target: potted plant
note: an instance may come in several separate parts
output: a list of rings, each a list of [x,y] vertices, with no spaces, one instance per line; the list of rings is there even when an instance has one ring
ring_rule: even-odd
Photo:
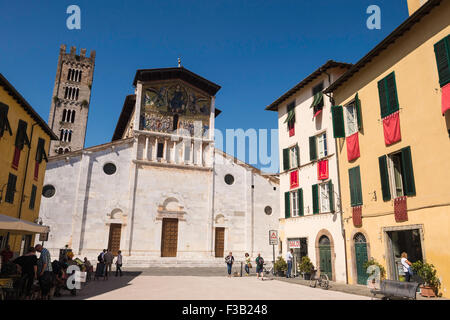
[[[274,265],[274,269],[277,275],[280,276],[284,276],[287,269],[287,264],[285,260],[280,256],[279,256],[276,261]]]
[[[384,266],[379,263],[373,258],[372,258],[365,262],[363,266],[366,271],[370,266],[375,266],[376,268],[372,268],[372,269],[369,274],[369,271],[368,273],[368,277],[370,277],[376,274],[376,269],[377,267],[379,271],[379,281],[386,279],[386,271],[384,267]],[[376,280],[378,279],[374,278],[373,278],[370,284],[369,282],[368,284],[370,287],[375,288]]]
[[[439,290],[441,286],[441,283],[439,279],[436,275],[437,271],[433,264],[424,263],[420,260],[412,264],[412,268],[421,279],[422,279],[423,283],[420,288],[421,288],[421,295],[425,297],[434,297],[439,296]]]
[[[310,280],[311,278],[311,276],[314,271],[314,266],[313,264],[308,256],[304,256],[298,264],[299,271],[303,274],[303,278],[306,280]]]

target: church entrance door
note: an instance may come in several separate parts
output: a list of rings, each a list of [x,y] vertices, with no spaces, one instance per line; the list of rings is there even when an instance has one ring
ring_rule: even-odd
[[[224,257],[224,238],[225,228],[221,227],[216,227],[215,230],[215,257]]]
[[[176,257],[177,253],[178,226],[178,219],[174,219],[164,218],[163,220],[162,229],[161,252],[161,257]]]
[[[109,237],[108,248],[115,257],[120,249],[121,227],[121,224],[111,224],[110,227]]]

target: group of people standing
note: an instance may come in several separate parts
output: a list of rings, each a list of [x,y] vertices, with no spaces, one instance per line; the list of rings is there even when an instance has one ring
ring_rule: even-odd
[[[260,253],[258,253],[258,255],[256,259],[255,258],[257,279],[265,280],[264,279],[264,260]],[[227,266],[228,277],[232,277],[232,267],[235,260],[232,254],[232,252],[228,252],[230,253],[225,257],[225,262]],[[248,253],[245,253],[245,263],[244,267],[245,267],[246,276],[250,276],[250,270],[252,267],[251,259]]]
[[[99,255],[98,257],[99,267],[103,269],[102,274],[103,272],[103,276],[108,277],[110,271],[111,273],[112,271],[112,265],[114,260],[114,256],[110,249],[104,249]],[[122,269],[121,271],[122,263],[122,257],[120,249],[117,254],[115,263],[116,267],[116,271],[115,276],[122,276]]]

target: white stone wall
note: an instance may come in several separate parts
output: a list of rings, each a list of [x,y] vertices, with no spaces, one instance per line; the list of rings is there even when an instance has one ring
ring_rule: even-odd
[[[53,259],[58,259],[59,250],[67,244],[80,258],[87,257],[94,262],[101,250],[108,247],[110,222],[122,224],[121,237],[121,249],[124,255],[124,264],[130,266],[147,266],[156,261],[208,261],[223,263],[223,258],[214,259],[214,228],[218,226],[225,227],[225,252],[233,251],[237,260],[247,251],[253,256],[259,252],[266,256],[271,255],[272,248],[268,243],[268,230],[278,228],[279,209],[278,196],[278,184],[250,170],[248,166],[236,164],[228,160],[216,165],[213,178],[213,170],[205,168],[175,168],[167,164],[163,166],[140,162],[136,163],[137,138],[116,145],[113,150],[110,146],[90,148],[69,157],[58,157],[48,163],[44,186],[51,183],[57,190],[52,198],[43,197],[40,214],[44,224],[50,226],[49,241],[44,244],[50,250]],[[161,243],[162,221],[164,217],[179,217],[177,258],[161,258]],[[114,163],[118,170],[112,175],[106,175],[103,171],[103,165],[109,162]],[[235,177],[235,182],[231,186],[224,183],[224,176],[229,173]],[[272,207],[273,215],[266,215],[263,210],[268,205]],[[216,153],[216,159],[222,157],[221,153]]]
[[[313,111],[310,107],[313,101],[312,88],[323,81],[325,89],[330,84],[327,74],[323,74],[303,88],[279,106],[278,113],[280,160],[280,191],[279,195],[280,207],[282,251],[284,258],[288,248],[287,239],[307,238],[308,248],[308,256],[317,268],[319,260],[316,253],[316,243],[319,233],[324,230],[330,233],[334,247],[334,268],[336,281],[346,282],[344,239],[342,235],[342,225],[340,203],[339,181],[336,152],[336,145],[333,133],[331,110],[331,104],[328,97],[324,95],[324,106],[321,114],[317,119],[313,119]],[[312,185],[321,183],[317,177],[317,161],[310,162],[309,137],[323,133],[327,134],[328,159],[329,169],[329,176],[334,186],[334,213],[322,213],[313,215],[312,200]],[[304,212],[305,216],[285,219],[285,192],[290,191],[290,177],[288,172],[283,172],[283,149],[296,145],[299,146],[300,163],[299,174],[299,188],[303,189]],[[290,138],[285,120],[287,116],[287,105],[295,100],[295,135]],[[343,71],[337,69],[327,70],[331,75],[331,82],[335,81]]]
[[[254,172],[248,167],[235,163],[231,157],[224,157],[223,153],[219,151],[215,153],[215,175],[214,217],[215,227],[225,227],[225,253],[232,251],[235,258],[241,260],[247,251],[251,257],[256,257],[258,253],[267,258],[272,257],[272,248],[269,244],[269,230],[278,230],[279,214],[278,183],[270,181],[268,177],[264,177]],[[231,186],[224,182],[226,174],[231,174],[234,178],[234,182]],[[272,215],[265,214],[264,209],[267,205],[272,208]]]

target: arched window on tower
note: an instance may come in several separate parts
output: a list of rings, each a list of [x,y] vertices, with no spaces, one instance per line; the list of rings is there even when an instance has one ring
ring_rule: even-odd
[[[67,80],[70,80],[71,79],[72,69],[68,69],[68,73]]]
[[[63,123],[66,119],[67,110],[65,108],[63,111],[62,118]]]
[[[82,72],[80,69],[79,73],[79,77],[78,82],[81,82]]]
[[[70,109],[69,111],[68,109],[67,114],[65,121],[68,122],[69,122],[71,118],[71,114],[72,112]]]
[[[68,87],[66,87],[65,90],[64,99],[67,99],[68,95]]]
[[[67,141],[68,137],[68,130],[64,130],[64,136],[63,141]]]
[[[72,130],[69,130],[68,138],[68,142],[71,142],[72,134]]]
[[[79,87],[78,89],[77,87],[76,92],[75,100],[78,100],[79,92]]]
[[[60,132],[60,141],[63,141],[64,131],[64,129],[61,129]]]
[[[70,121],[72,123],[74,123],[75,119],[75,110],[72,110],[72,113]]]
[[[178,123],[179,117],[176,113],[173,118],[173,131],[177,130],[178,128]]]

